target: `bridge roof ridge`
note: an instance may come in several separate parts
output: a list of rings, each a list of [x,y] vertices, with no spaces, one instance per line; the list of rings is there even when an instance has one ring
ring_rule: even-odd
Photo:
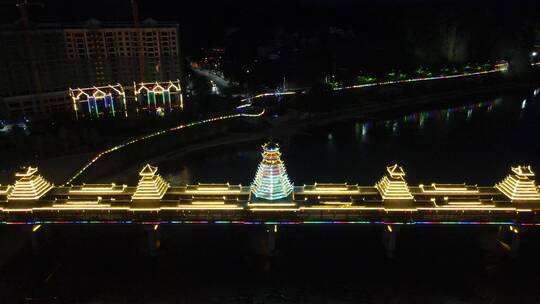
[[[157,167],[153,166],[149,165],[151,164],[146,164],[143,168],[139,173],[139,175],[144,176],[151,176],[155,175],[158,169]]]

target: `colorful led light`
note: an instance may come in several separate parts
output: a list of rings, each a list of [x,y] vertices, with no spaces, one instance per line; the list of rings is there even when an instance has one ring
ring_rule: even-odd
[[[293,191],[293,187],[287,175],[285,166],[280,157],[279,145],[274,143],[268,143],[263,145],[262,160],[259,166],[254,180],[252,184],[251,192],[255,199],[260,199],[270,201],[282,200],[290,197]]]

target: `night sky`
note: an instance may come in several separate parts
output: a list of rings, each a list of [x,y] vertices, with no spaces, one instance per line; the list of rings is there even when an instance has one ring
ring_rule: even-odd
[[[190,47],[206,46],[220,43],[225,32],[231,28],[245,28],[262,29],[274,27],[313,27],[327,25],[334,25],[358,31],[389,27],[396,19],[405,19],[411,22],[421,22],[435,18],[441,14],[449,14],[465,20],[470,23],[504,23],[509,26],[526,21],[536,21],[540,19],[540,2],[533,0],[480,0],[476,1],[454,0],[381,0],[377,1],[349,0],[294,0],[250,1],[245,0],[233,1],[175,1],[169,0],[161,1],[139,0],[140,19],[153,18],[160,21],[175,21],[181,24],[183,38],[190,42]],[[31,21],[50,22],[80,22],[93,18],[105,21],[132,22],[130,0],[100,0],[84,1],[62,0],[40,0],[45,4],[44,8],[34,6],[28,8]],[[18,19],[18,12],[14,4],[15,0],[3,0],[0,13],[3,23],[11,23]]]

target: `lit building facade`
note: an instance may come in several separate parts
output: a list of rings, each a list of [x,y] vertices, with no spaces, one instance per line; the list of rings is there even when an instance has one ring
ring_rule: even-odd
[[[81,116],[86,117],[94,117],[98,118],[104,115],[115,117],[119,112],[127,117],[127,109],[125,92],[121,84],[117,84],[115,85],[111,85],[99,87],[69,89],[69,95],[71,96],[73,104],[73,109],[77,117]]]
[[[137,109],[141,109],[151,113],[163,113],[172,111],[176,109],[182,110],[184,106],[180,80],[175,81],[144,83],[134,83],[133,87],[134,97],[137,105]]]
[[[72,110],[72,100],[68,93],[68,88],[82,88],[120,83],[130,87],[133,82],[167,81],[181,78],[181,66],[178,35],[178,24],[170,23],[160,23],[153,20],[145,20],[139,29],[130,24],[103,24],[95,20],[91,20],[81,25],[68,25],[44,24],[35,26],[24,32],[13,25],[2,26],[0,33],[0,98],[2,117],[18,117]]]

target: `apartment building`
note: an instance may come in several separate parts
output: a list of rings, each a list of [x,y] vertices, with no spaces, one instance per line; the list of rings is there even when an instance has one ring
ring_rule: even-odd
[[[36,24],[24,32],[14,25],[0,25],[0,115],[9,119],[23,116],[42,115],[59,111],[70,111],[72,102],[68,94],[68,88],[100,86],[119,83],[130,85],[134,82],[165,81],[181,78],[181,67],[178,34],[178,24],[158,22],[151,19],[144,21],[138,29],[131,24],[120,24],[102,23],[96,20],[90,20],[83,24],[72,25],[60,24]]]

